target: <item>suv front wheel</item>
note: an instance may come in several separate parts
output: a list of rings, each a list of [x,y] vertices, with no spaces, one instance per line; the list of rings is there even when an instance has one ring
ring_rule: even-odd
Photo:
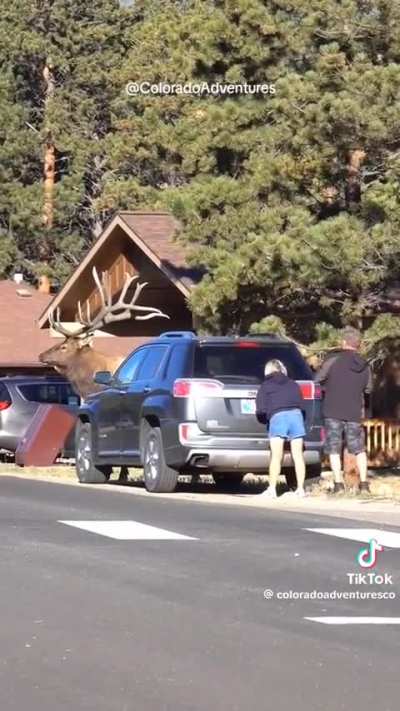
[[[158,427],[152,427],[147,423],[143,424],[142,445],[142,458],[144,473],[145,488],[150,492],[157,493],[170,493],[175,490],[178,479],[178,472],[167,465],[164,454],[161,432]]]
[[[109,480],[112,470],[112,466],[98,466],[94,463],[92,439],[92,428],[90,423],[78,421],[75,438],[75,450],[76,470],[78,478],[81,483],[104,483]]]

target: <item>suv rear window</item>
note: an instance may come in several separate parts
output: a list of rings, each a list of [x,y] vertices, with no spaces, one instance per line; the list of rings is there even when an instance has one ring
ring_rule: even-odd
[[[41,403],[71,405],[79,405],[79,397],[75,392],[70,384],[66,383],[50,383],[32,383],[18,386],[19,391],[26,400]]]
[[[194,363],[194,377],[205,378],[215,378],[227,382],[233,382],[238,381],[260,383],[264,378],[264,369],[266,362],[272,359],[279,359],[286,366],[289,377],[299,380],[312,380],[312,373],[307,364],[297,349],[293,345],[280,344],[262,345],[254,344],[241,346],[239,341],[237,344],[217,345],[201,345],[196,347]]]

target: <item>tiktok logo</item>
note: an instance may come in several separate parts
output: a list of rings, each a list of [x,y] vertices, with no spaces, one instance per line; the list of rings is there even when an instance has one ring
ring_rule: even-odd
[[[383,551],[384,549],[375,539],[371,539],[369,542],[367,547],[360,550],[357,556],[357,561],[359,565],[363,568],[371,568],[375,566],[377,561],[377,553]]]

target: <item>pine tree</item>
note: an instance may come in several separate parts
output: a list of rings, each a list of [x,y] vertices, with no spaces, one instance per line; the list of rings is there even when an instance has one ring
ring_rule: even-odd
[[[105,186],[101,199],[108,208],[144,204],[168,206],[184,222],[183,242],[191,252],[193,263],[206,269],[207,275],[192,296],[192,305],[205,330],[246,332],[251,325],[270,315],[278,316],[294,336],[308,341],[318,337],[316,326],[324,321],[336,327],[350,321],[366,329],[380,313],[399,309],[391,294],[400,280],[399,191],[400,150],[398,132],[400,113],[400,6],[387,0],[352,0],[339,4],[334,0],[293,0],[283,3],[241,0],[170,2],[151,2],[140,24],[131,29],[132,46],[120,71],[121,93],[116,101],[113,146],[108,155],[115,173]],[[275,83],[275,95],[257,97],[123,96],[123,83],[140,79],[152,82],[202,81]]]
[[[400,150],[398,131],[400,115],[400,6],[387,0],[321,0],[274,2],[267,0],[137,0],[127,9],[114,0],[82,3],[77,0],[11,0],[0,16],[0,268],[4,274],[17,265],[32,276],[45,269],[62,279],[80,260],[82,251],[101,230],[106,218],[117,208],[162,207],[172,210],[184,224],[181,239],[194,264],[207,272],[191,298],[192,307],[204,330],[216,332],[244,332],[274,325],[302,341],[328,341],[343,323],[351,322],[369,330],[371,343],[395,328],[392,315],[400,311],[400,199],[399,192]],[[274,94],[253,96],[127,95],[126,83],[136,81],[182,83],[188,82],[274,84]],[[48,152],[47,200],[43,188],[46,147]]]
[[[61,279],[78,263],[83,250],[99,232],[106,216],[96,211],[95,200],[100,193],[105,172],[104,141],[111,124],[110,106],[116,90],[110,81],[110,74],[120,63],[126,48],[124,36],[135,16],[134,11],[122,9],[117,0],[98,0],[94,3],[83,3],[78,0],[10,0],[0,16],[0,119],[2,138],[0,146],[0,223],[5,233],[13,238],[19,266],[29,276],[45,271]],[[6,273],[11,264],[0,265]]]

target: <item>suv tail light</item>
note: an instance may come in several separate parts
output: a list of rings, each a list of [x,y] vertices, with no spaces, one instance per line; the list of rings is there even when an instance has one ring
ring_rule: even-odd
[[[234,344],[236,348],[260,348],[260,344],[256,342],[252,341],[238,341],[240,342]]]
[[[190,423],[179,423],[179,435],[180,443],[184,445],[197,439],[200,439],[204,443],[211,438],[203,433],[198,426],[197,423],[192,422]]]
[[[187,398],[191,396],[204,397],[220,397],[223,392],[223,384],[217,380],[195,379],[178,379],[174,381],[173,392],[174,397]]]
[[[0,411],[6,410],[11,405],[11,401],[5,400],[0,400]]]
[[[321,393],[321,389],[320,385],[316,384],[312,381],[298,382],[304,399],[306,400],[321,399],[322,395]]]

